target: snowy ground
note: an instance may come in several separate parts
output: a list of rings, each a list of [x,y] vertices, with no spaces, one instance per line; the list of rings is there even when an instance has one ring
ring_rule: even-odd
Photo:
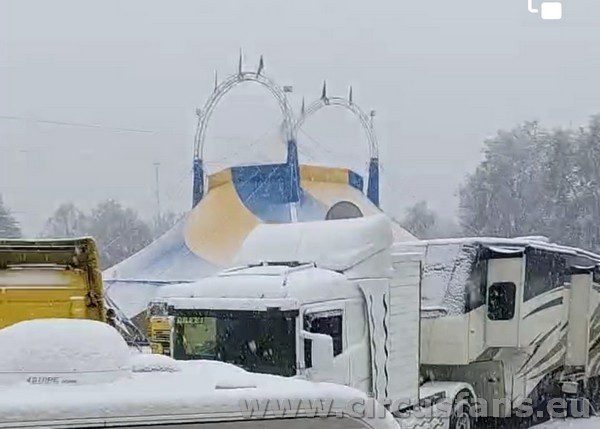
[[[600,417],[595,417],[588,419],[577,419],[559,420],[555,420],[536,426],[535,425],[535,429],[563,429],[567,428],[571,429],[596,429],[600,428]]]

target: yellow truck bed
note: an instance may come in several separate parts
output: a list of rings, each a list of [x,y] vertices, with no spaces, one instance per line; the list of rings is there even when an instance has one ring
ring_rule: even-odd
[[[92,238],[77,238],[73,239],[44,239],[36,240],[0,239],[0,329],[20,321],[41,318],[78,318],[105,321],[106,317],[103,296],[103,288],[96,244]]]

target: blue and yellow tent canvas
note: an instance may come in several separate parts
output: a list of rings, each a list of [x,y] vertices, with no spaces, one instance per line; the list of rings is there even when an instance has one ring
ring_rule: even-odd
[[[249,233],[260,223],[281,223],[326,220],[333,207],[343,207],[349,207],[354,211],[347,216],[369,216],[380,212],[379,208],[369,200],[363,192],[364,182],[360,175],[348,169],[306,165],[301,165],[294,168],[287,162],[279,164],[267,164],[232,167],[208,176],[206,191],[200,200],[186,216],[167,233],[136,254],[104,272],[104,279],[109,298],[130,318],[142,313],[161,285],[192,281],[212,274],[231,265],[238,250]],[[397,238],[415,239],[396,224]]]

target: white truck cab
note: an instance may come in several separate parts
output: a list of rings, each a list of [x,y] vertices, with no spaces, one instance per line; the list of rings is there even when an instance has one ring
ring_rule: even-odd
[[[261,225],[247,238],[238,257],[239,266],[194,283],[164,286],[156,302],[151,305],[151,318],[160,321],[169,318],[171,329],[171,356],[176,359],[214,359],[238,365],[250,371],[289,376],[301,376],[316,381],[328,381],[357,388],[398,411],[411,409],[424,401],[431,405],[441,401],[449,401],[454,407],[457,394],[475,400],[473,390],[468,384],[458,382],[440,383],[421,386],[419,373],[420,291],[421,255],[417,253],[395,252],[390,222],[383,214],[363,218],[275,225]],[[421,397],[420,390],[427,393],[427,398]]]

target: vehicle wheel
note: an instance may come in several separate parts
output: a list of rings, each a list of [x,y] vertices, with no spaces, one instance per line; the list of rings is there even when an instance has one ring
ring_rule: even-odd
[[[598,409],[600,405],[600,377],[594,377],[589,379],[588,385],[584,395],[590,402],[594,409]]]
[[[452,415],[451,414],[449,429],[470,429],[474,428],[474,419],[471,414],[471,404],[468,400],[464,399],[458,402],[454,405]]]

